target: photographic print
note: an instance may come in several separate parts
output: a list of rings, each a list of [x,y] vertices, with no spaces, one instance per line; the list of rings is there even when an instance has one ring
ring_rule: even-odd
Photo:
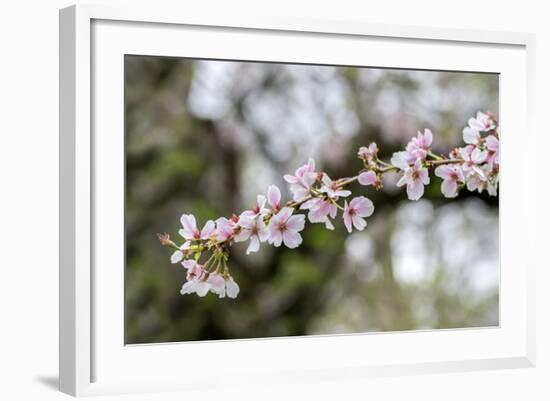
[[[132,344],[398,331],[499,326],[499,74],[220,60],[125,55],[125,343]]]

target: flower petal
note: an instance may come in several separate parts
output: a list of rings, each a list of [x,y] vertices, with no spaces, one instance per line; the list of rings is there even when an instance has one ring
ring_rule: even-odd
[[[319,203],[323,201],[322,200],[318,198],[313,198],[303,203],[300,207],[301,210],[316,209],[319,207]]]
[[[427,168],[422,168],[418,170],[419,178],[421,180],[424,185],[428,185],[430,182],[429,173]]]
[[[488,151],[483,151],[477,147],[472,151],[471,155],[471,159],[474,163],[479,164],[480,164],[486,161],[488,155]]]
[[[283,178],[287,183],[291,184],[295,184],[299,182],[299,179],[295,176],[289,174],[285,174],[283,177]]]
[[[302,214],[297,214],[299,215],[294,215],[289,218],[286,223],[288,229],[291,230],[298,232],[303,230],[305,225],[305,216]]]
[[[193,238],[195,230],[196,231],[197,230],[195,217],[193,215],[189,214],[182,214],[180,221],[182,225],[182,229],[179,230],[179,234],[183,237],[188,239]]]
[[[187,294],[191,294],[194,292],[195,292],[196,281],[194,280],[190,281],[188,281],[184,283],[180,291],[180,294],[183,295]]]
[[[294,210],[295,209],[293,209],[289,207],[283,207],[275,216],[273,216],[278,218],[277,221],[280,222],[285,222],[289,219],[292,214]]]
[[[362,172],[358,177],[358,181],[360,184],[365,186],[372,185],[377,181],[377,177],[375,172],[371,171],[365,171],[367,172]]]
[[[258,251],[260,246],[260,242],[258,236],[256,235],[254,235],[250,237],[250,242],[246,252],[247,255],[251,253],[252,252],[256,252]]]
[[[206,281],[198,281],[195,287],[195,291],[199,297],[203,297],[207,294],[210,289],[211,286],[209,285],[211,284]]]
[[[488,149],[494,152],[497,152],[499,149],[499,140],[493,135],[489,135],[486,139],[486,145]]]
[[[347,230],[350,234],[352,231],[352,225],[351,216],[349,212],[349,206],[346,200],[345,202],[343,216],[344,223]]]
[[[225,280],[222,275],[218,274],[210,274],[207,280],[207,281],[210,285],[210,290],[214,293],[218,294],[223,291],[225,290]]]
[[[480,131],[484,130],[484,124],[482,123],[484,115],[483,113],[479,112],[478,111],[476,118],[471,117],[468,121],[468,123],[471,128],[475,130]]]
[[[353,224],[358,231],[362,231],[367,225],[367,223],[365,219],[356,215],[355,214],[352,218],[352,220]]]
[[[352,192],[348,190],[338,190],[333,193],[334,197],[346,197],[352,194]]]
[[[374,211],[374,206],[371,200],[363,196],[354,198],[350,203],[350,206],[356,210],[356,215],[359,215],[361,217],[368,217],[372,215]]]
[[[315,172],[306,172],[302,177],[301,182],[306,188],[310,188],[315,182],[317,179],[317,173]]]
[[[308,160],[307,167],[307,171],[311,172],[315,171],[315,160],[313,158],[309,158]]]
[[[424,193],[424,186],[420,180],[414,180],[414,181],[408,184],[407,185],[407,194],[409,199],[412,200],[417,200],[421,198]]]
[[[458,180],[458,181],[463,183],[465,180],[464,173],[461,167],[459,166],[455,166],[454,169],[456,173]]]
[[[285,246],[292,249],[297,247],[302,243],[302,239],[301,235],[297,232],[292,230],[286,230],[283,234],[283,239]],[[298,216],[293,216],[296,217]]]
[[[176,250],[171,256],[171,263],[174,264],[180,262],[183,258],[183,252],[179,250]]]
[[[390,160],[391,164],[401,169],[402,170],[406,170],[409,166],[406,160],[406,156],[405,152],[395,152]]]
[[[332,231],[332,230],[336,229],[335,228],[331,221],[328,217],[326,217],[325,222],[325,228]]]
[[[480,136],[478,130],[471,127],[465,127],[463,130],[463,139],[465,143],[472,144],[476,144],[478,141]]]
[[[291,184],[290,187],[290,191],[292,192],[294,201],[300,201],[309,195],[309,190],[301,185],[299,184]]]
[[[277,227],[270,229],[270,231],[268,241],[276,247],[279,247],[281,244],[283,239],[281,231]]]
[[[263,195],[259,194],[258,196],[257,194],[257,207],[261,213],[263,208],[264,209],[266,201],[266,197]]]
[[[233,235],[234,231],[234,227],[232,222],[226,218],[222,217],[216,220],[216,239],[219,241],[225,241]],[[202,239],[207,239],[208,237],[201,236]]]
[[[182,266],[188,270],[193,268],[198,263],[194,260],[185,260],[182,262]]]
[[[201,231],[201,239],[207,239],[211,236],[215,229],[215,224],[212,220],[208,220],[205,224]]]
[[[431,130],[426,128],[424,131],[423,142],[422,144],[425,149],[427,149],[431,146],[433,139],[433,135],[431,131]]]
[[[239,226],[240,226],[247,229],[252,229],[255,224],[255,220],[256,221],[255,217],[245,216],[243,216],[239,221]]]
[[[447,165],[439,165],[434,171],[435,175],[443,179],[451,179],[451,177],[454,171],[452,167]]]
[[[398,187],[400,187],[408,183],[409,179],[409,177],[405,174],[403,174],[397,182],[396,185]]]
[[[260,242],[265,242],[269,237],[269,232],[264,223],[262,222],[264,221],[259,221],[257,225],[258,234],[257,232]]]
[[[280,207],[281,193],[278,187],[274,185],[270,185],[268,189],[268,196],[267,196],[269,204],[274,208],[277,209]]]
[[[241,227],[241,229],[234,237],[235,242],[243,242],[250,238],[251,234],[251,230],[243,227]]]
[[[458,189],[457,182],[454,180],[444,180],[441,185],[441,190],[443,194],[446,198],[453,198],[457,196],[457,187]]]
[[[238,285],[233,279],[231,276],[226,282],[226,293],[229,298],[235,298],[238,296],[240,289]]]
[[[189,231],[192,232],[196,230],[197,228],[196,221],[195,217],[191,214],[182,214],[180,221],[184,229]]]

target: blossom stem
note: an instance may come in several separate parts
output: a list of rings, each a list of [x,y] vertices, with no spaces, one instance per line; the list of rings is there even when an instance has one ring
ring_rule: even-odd
[[[399,171],[400,169],[399,167],[391,165],[389,165],[389,166],[382,169],[380,169],[377,171],[383,174],[387,172],[394,171]]]
[[[431,151],[427,151],[429,152],[427,154],[431,157],[437,160],[444,160],[444,158],[440,156],[435,154]]]
[[[207,270],[208,271],[210,263],[215,256],[216,256],[215,252],[213,252],[209,259],[205,262],[203,266],[204,266],[204,270]]]
[[[344,207],[343,207],[335,201],[333,199],[333,203],[339,210],[343,211],[345,210]]]
[[[465,161],[461,159],[446,159],[440,158],[442,159],[428,161],[426,162],[428,166],[432,166],[439,165],[448,164],[461,163]]]
[[[389,163],[385,162],[384,161],[377,158],[376,161],[380,164],[386,167],[391,167],[393,166]]]

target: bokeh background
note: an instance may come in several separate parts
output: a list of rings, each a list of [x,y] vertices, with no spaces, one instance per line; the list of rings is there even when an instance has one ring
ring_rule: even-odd
[[[302,246],[294,250],[264,246],[259,253],[245,256],[246,243],[234,245],[230,260],[231,271],[242,290],[236,300],[178,294],[185,279],[185,268],[170,264],[170,250],[160,246],[155,233],[168,231],[178,243],[179,216],[184,212],[196,215],[200,223],[252,207],[257,193],[265,193],[269,184],[279,185],[286,199],[290,196],[281,175],[292,172],[310,157],[314,157],[318,167],[334,178],[354,175],[362,165],[355,155],[358,147],[376,141],[384,159],[403,147],[418,129],[429,128],[434,132],[434,151],[440,154],[462,144],[461,132],[469,117],[479,110],[498,112],[498,75],[491,74],[401,70],[185,59],[142,56],[125,56],[126,124],[126,340],[128,344],[341,333],[496,326],[499,321],[499,277],[498,198],[463,191],[457,199],[443,199],[439,189],[441,181],[433,176],[423,199],[417,202],[407,201],[404,191],[394,188],[395,177],[389,177],[383,191],[358,186],[351,189],[372,199],[376,207],[366,230],[348,235],[339,218],[334,231],[327,231],[322,224],[306,224]]]

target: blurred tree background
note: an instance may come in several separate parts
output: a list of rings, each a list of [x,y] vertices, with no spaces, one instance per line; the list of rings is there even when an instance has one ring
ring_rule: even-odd
[[[257,193],[265,193],[269,184],[277,184],[289,200],[288,188],[281,177],[313,157],[318,167],[334,178],[354,175],[362,165],[356,157],[357,147],[376,141],[386,160],[418,131],[429,127],[434,133],[434,152],[445,153],[462,143],[462,129],[477,110],[498,112],[498,75],[488,74],[198,60],[141,56],[125,56],[126,124],[126,342],[130,344],[161,342],[403,330],[491,326],[498,325],[499,254],[498,231],[498,198],[463,191],[457,199],[444,199],[439,191],[441,180],[433,176],[423,199],[417,202],[408,201],[404,190],[395,189],[396,177],[389,177],[383,191],[359,186],[351,189],[372,199],[376,208],[365,231],[348,235],[339,217],[334,231],[327,231],[322,224],[306,224],[303,245],[295,250],[264,245],[259,253],[245,256],[246,244],[235,244],[230,259],[231,272],[242,289],[236,300],[178,294],[185,279],[185,268],[170,264],[170,251],[159,244],[155,233],[167,231],[178,242],[179,218],[183,212],[196,215],[201,226],[206,220],[238,213],[252,206]]]

